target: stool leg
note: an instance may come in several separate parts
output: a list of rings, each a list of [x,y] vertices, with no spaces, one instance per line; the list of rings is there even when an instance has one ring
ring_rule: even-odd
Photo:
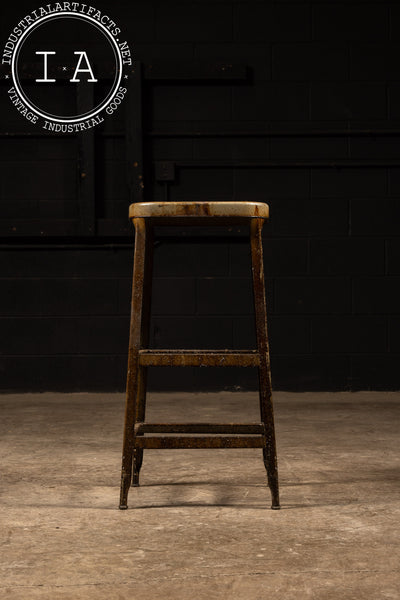
[[[134,450],[135,440],[134,428],[137,421],[144,420],[146,392],[146,377],[145,368],[139,366],[139,351],[143,346],[144,340],[148,340],[150,305],[151,260],[152,250],[152,236],[149,227],[144,219],[134,219],[135,231],[135,242],[130,329],[128,360],[128,368],[126,394],[126,403],[123,448],[121,482],[120,509],[126,509],[128,493],[132,479],[134,484],[138,484],[139,472],[143,457],[143,451]]]
[[[259,391],[261,419],[265,428],[265,433],[263,453],[263,459],[266,470],[272,498],[272,509],[280,509],[276,447],[273,411],[270,360],[267,329],[265,287],[263,261],[262,234],[263,220],[256,218],[251,220],[250,233],[253,285],[256,326],[258,352],[260,356],[259,377]]]
[[[147,348],[149,344],[151,308],[152,277],[153,269],[153,251],[154,247],[153,238],[153,228],[147,224],[143,284],[143,295],[142,314],[141,337],[140,344],[141,348]],[[147,383],[147,367],[139,366],[138,379],[137,403],[136,422],[144,422],[145,418]],[[135,449],[133,455],[133,465],[132,484],[135,488],[139,486],[139,475],[143,460],[143,449]]]
[[[138,372],[138,379],[139,381],[138,386],[136,410],[136,422],[143,422],[145,417],[146,393],[147,375],[145,367],[139,367]],[[135,487],[139,487],[139,475],[143,460],[143,449],[133,449],[133,456],[132,485]]]

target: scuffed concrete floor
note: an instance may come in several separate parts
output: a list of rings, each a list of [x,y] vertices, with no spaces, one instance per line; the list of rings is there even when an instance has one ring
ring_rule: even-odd
[[[129,511],[118,511],[118,501],[124,397],[119,394],[70,394],[8,395],[0,397],[1,513],[0,599],[147,600],[159,598],[179,600],[227,599],[262,600],[269,597],[281,600],[364,600],[400,599],[399,421],[400,393],[367,393],[274,394],[282,509],[273,512],[260,450],[150,450],[145,453],[140,488],[130,489]],[[181,422],[187,420],[226,422],[257,420],[257,394],[224,392],[219,394],[150,394],[148,420]]]

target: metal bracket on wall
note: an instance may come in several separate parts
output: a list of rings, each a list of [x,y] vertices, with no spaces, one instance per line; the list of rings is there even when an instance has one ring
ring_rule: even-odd
[[[95,179],[95,153],[94,130],[92,128],[87,131],[77,133],[78,143],[78,194],[79,224],[78,226],[80,235],[95,235],[96,231]],[[78,86],[77,91],[77,108],[80,113],[84,113],[88,106],[93,106],[93,86]]]
[[[128,91],[125,102],[126,120],[126,159],[127,179],[129,191],[129,203],[143,201],[144,194],[143,159],[143,143],[142,82],[143,72],[141,63],[137,61],[133,61],[131,74],[127,86]]]
[[[171,161],[155,161],[155,178],[157,182],[171,182],[175,181],[175,162]]]

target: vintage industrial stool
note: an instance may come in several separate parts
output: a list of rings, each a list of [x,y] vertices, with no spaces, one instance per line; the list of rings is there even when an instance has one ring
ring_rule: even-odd
[[[279,498],[277,464],[271,388],[270,361],[267,331],[262,242],[262,229],[264,221],[269,215],[268,205],[260,202],[212,202],[192,202],[138,203],[130,205],[129,216],[135,227],[135,243],[126,401],[121,484],[120,509],[127,509],[127,498],[130,485],[138,486],[144,449],[207,448],[262,448],[265,468],[272,497],[272,509],[280,509]],[[233,226],[239,224],[250,225],[250,238],[257,344],[257,350],[232,350],[148,349],[152,274],[153,234],[154,226],[167,225]],[[197,366],[222,367],[227,366],[258,367],[259,378],[260,422],[248,424],[193,424],[145,423],[146,383],[146,371],[148,366]],[[192,434],[209,434],[200,437]]]

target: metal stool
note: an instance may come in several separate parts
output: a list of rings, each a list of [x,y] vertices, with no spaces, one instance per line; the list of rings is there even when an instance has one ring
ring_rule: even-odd
[[[256,202],[176,202],[160,203],[151,202],[131,204],[128,217],[133,220],[136,234],[134,260],[126,400],[121,483],[120,509],[127,509],[127,499],[130,485],[138,486],[144,449],[205,448],[262,448],[264,462],[272,497],[272,509],[280,509],[279,497],[277,463],[271,387],[270,362],[267,331],[262,242],[262,229],[264,221],[269,215],[268,204]],[[148,348],[152,273],[153,235],[154,226],[167,225],[203,225],[240,225],[246,224],[250,226],[250,238],[257,344],[257,350],[156,350]],[[258,367],[259,379],[260,422],[249,424],[159,424],[145,423],[146,383],[146,372],[148,366],[225,366]],[[180,434],[216,434],[212,436],[185,436]],[[176,434],[167,436],[161,434]]]

